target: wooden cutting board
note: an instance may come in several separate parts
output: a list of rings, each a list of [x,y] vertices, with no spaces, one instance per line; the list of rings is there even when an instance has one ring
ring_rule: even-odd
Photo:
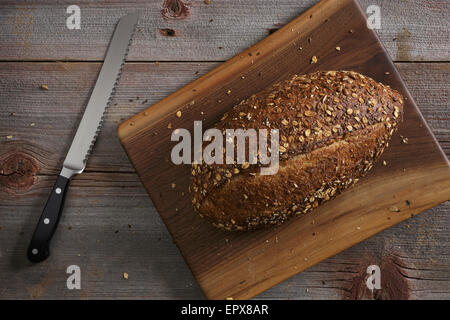
[[[450,198],[450,171],[449,162],[429,129],[391,60],[374,32],[366,27],[366,18],[358,2],[350,0],[324,0],[278,31],[195,81],[121,124],[118,129],[118,135],[154,204],[205,294],[209,299],[241,299],[250,298],[317,263],[342,251],[387,228],[413,216]],[[245,98],[295,74],[303,74],[317,70],[352,70],[363,73],[400,91],[406,98],[404,121],[381,159],[359,183],[309,214],[294,218],[281,226],[247,233],[235,233],[218,230],[196,215],[192,210],[188,190],[190,165],[175,166],[170,160],[170,152],[175,143],[170,141],[171,132],[178,127],[193,130],[194,120],[203,120],[203,129],[210,127],[231,107]],[[311,64],[311,56],[317,56],[319,62]],[[181,111],[181,117],[176,116],[177,111]]]

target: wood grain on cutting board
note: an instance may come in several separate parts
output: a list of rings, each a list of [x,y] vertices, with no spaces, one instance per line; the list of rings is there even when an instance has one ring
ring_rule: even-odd
[[[409,217],[448,199],[450,192],[450,172],[448,162],[428,128],[393,64],[373,31],[367,29],[364,15],[355,1],[326,0],[321,2],[280,30],[212,71],[122,124],[118,130],[119,137],[141,180],[194,275],[208,298],[250,298],[291,276]],[[224,112],[246,97],[290,76],[318,70],[355,70],[391,86],[407,97],[404,121],[383,158],[391,164],[385,168],[380,162],[354,187],[307,215],[295,218],[279,227],[245,233],[231,233],[217,230],[193,213],[187,188],[189,183],[189,166],[174,166],[170,160],[170,151],[174,144],[169,139],[174,128],[192,129],[194,120],[203,120],[203,128],[211,127]],[[311,64],[311,56],[316,56],[319,62]],[[181,110],[181,118],[174,114]]]

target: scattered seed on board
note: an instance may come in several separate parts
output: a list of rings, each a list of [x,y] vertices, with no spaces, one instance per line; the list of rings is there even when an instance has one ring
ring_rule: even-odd
[[[45,90],[49,90],[48,86],[46,84],[42,84],[41,87],[41,89]]]
[[[390,209],[391,212],[400,212],[399,208],[396,206],[391,206]]]
[[[182,114],[181,111],[177,111],[176,114],[177,117],[180,118]]]
[[[313,56],[311,59],[311,64],[313,64],[317,63],[318,60],[316,56]]]
[[[338,51],[341,51],[341,47],[337,46],[335,49]]]
[[[124,272],[123,274],[123,278],[126,280],[128,280],[129,276],[127,272]]]

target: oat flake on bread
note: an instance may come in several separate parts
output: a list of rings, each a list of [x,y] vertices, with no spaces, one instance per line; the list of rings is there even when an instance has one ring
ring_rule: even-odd
[[[259,175],[260,164],[253,164],[245,168],[238,164],[206,165],[193,165],[190,188],[194,210],[217,227],[228,230],[249,230],[268,225],[281,223],[293,216],[307,213],[355,183],[368,171],[387,146],[389,141],[402,119],[403,113],[403,98],[398,92],[364,75],[350,71],[322,71],[300,76],[296,75],[248,98],[232,108],[214,127],[220,130],[227,129],[279,129],[281,151],[279,172],[274,175]]]

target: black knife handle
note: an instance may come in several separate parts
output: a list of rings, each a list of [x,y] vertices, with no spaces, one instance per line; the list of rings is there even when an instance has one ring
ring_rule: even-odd
[[[60,175],[57,180],[48,199],[33,235],[27,253],[28,259],[32,262],[36,263],[45,260],[50,255],[49,248],[50,242],[59,222],[62,212],[65,196],[70,179]]]

